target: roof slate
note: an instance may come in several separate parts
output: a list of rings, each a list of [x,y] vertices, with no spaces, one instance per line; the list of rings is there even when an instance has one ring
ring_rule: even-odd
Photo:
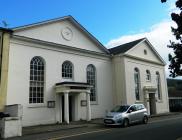
[[[109,49],[109,52],[112,54],[116,55],[117,54],[124,53],[132,48],[145,39],[146,38],[141,38],[143,39],[139,39],[125,44],[123,44],[119,46],[112,48]]]

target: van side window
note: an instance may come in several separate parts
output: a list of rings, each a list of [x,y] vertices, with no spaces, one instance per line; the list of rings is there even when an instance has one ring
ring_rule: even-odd
[[[141,110],[144,109],[144,106],[142,105],[137,105],[136,109],[137,107],[137,110]]]
[[[144,105],[141,105],[141,109],[144,109]]]
[[[137,111],[137,110],[136,106],[131,106],[129,110],[132,110],[132,112]]]

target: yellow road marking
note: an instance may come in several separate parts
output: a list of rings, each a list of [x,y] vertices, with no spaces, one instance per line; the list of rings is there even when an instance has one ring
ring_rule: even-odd
[[[98,129],[98,130],[87,132],[76,134],[66,136],[62,136],[48,139],[49,140],[57,140],[65,138],[73,137],[87,134],[95,133],[99,132],[108,131],[112,129]]]

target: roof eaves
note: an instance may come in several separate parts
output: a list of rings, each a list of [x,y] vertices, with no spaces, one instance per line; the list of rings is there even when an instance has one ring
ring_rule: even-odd
[[[63,44],[59,44],[52,42],[50,42],[42,40],[31,38],[23,36],[16,35],[12,35],[12,38],[17,39],[23,41],[36,43],[50,46],[61,47],[64,49],[68,49],[69,47],[69,50],[79,51],[83,53],[84,53],[88,54],[87,53],[95,55],[97,55],[105,57],[109,57],[110,55],[111,54],[107,54],[102,52],[97,52],[89,50],[79,48],[72,46],[68,46]]]
[[[150,60],[148,60],[143,58],[137,57],[127,54],[123,54],[120,56],[123,56],[131,58],[137,60],[139,60],[151,63],[163,66],[166,66],[164,65],[166,64],[157,62]]]
[[[23,29],[30,28],[35,26],[39,26],[43,24],[47,24],[51,22],[55,22],[66,19],[72,17],[69,15],[67,16],[61,17],[48,20],[38,22],[30,24],[25,25],[12,28],[10,28],[14,31],[25,30]]]

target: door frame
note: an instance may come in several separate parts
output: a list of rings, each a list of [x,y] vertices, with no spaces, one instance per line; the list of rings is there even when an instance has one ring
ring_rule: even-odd
[[[147,93],[149,94],[149,109],[150,115],[153,115],[157,113],[156,110],[156,102],[155,93],[151,92]]]

